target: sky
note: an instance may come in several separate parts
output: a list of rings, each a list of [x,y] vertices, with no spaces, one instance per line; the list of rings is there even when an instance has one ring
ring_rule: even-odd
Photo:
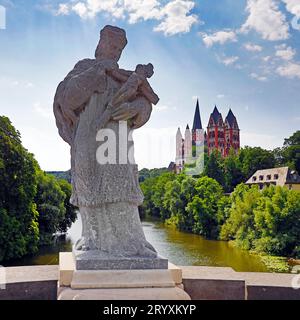
[[[269,149],[282,146],[284,140],[300,128],[300,0],[198,0],[20,0],[0,0],[0,115],[8,116],[21,135],[24,146],[35,155],[43,170],[67,170],[70,166],[69,147],[58,135],[52,110],[53,98],[58,84],[80,59],[93,57],[101,29],[108,23],[126,29],[128,44],[119,63],[120,67],[133,71],[138,63],[154,63],[155,73],[150,82],[161,101],[154,107],[151,119],[145,126],[134,132],[136,160],[140,168],[166,167],[175,157],[175,136],[178,126],[183,131],[187,124],[192,124],[196,101],[199,97],[202,124],[206,127],[211,112],[216,104],[224,118],[230,107],[236,116],[241,130],[241,144]]]

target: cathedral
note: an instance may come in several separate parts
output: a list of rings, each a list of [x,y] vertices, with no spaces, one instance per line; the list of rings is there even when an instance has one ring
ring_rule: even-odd
[[[210,116],[209,119],[206,132],[203,128],[200,114],[199,101],[197,101],[192,129],[190,130],[189,125],[187,125],[183,136],[179,127],[176,136],[176,151],[175,170],[178,174],[182,171],[184,164],[189,163],[190,159],[195,156],[195,147],[204,147],[208,155],[215,150],[219,151],[223,157],[228,156],[231,149],[232,149],[237,153],[240,148],[240,130],[236,118],[231,109],[229,111],[224,121],[222,115],[218,110],[216,106]]]

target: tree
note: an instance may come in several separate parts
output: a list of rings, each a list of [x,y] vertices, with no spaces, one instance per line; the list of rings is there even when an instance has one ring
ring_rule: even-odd
[[[250,178],[257,170],[266,169],[275,167],[276,163],[275,156],[274,158],[274,153],[271,151],[266,150],[259,147],[245,147],[240,150],[239,155],[239,163],[240,161],[242,171],[246,180]]]
[[[195,185],[195,194],[191,202],[188,203],[187,208],[187,212],[193,215],[195,222],[193,226],[193,232],[202,235],[207,238],[217,239],[219,234],[218,215],[218,204],[219,200],[223,197],[223,190],[220,184],[216,180],[206,177],[198,179]]]
[[[145,169],[140,170],[139,173],[139,182],[144,182],[146,179],[151,178],[155,178],[159,176],[164,173],[169,172],[167,168],[163,168],[155,169],[157,168],[151,169],[143,168]]]
[[[300,132],[299,130],[290,137],[286,139],[285,138],[284,145],[282,151],[283,158],[286,165],[290,167],[292,169],[297,170],[299,174],[300,172]]]
[[[21,257],[27,254],[36,252],[38,248],[39,233],[37,220],[38,214],[34,201],[37,185],[35,171],[37,164],[32,155],[22,146],[20,134],[13,126],[7,117],[1,116],[0,119],[0,261]]]
[[[189,202],[192,201],[195,190],[195,186],[196,180],[189,176],[180,175],[176,177],[178,179],[168,182],[166,186],[166,190],[164,198],[164,208],[170,213],[170,217],[167,222],[176,226],[180,230],[192,232],[194,223],[194,218],[192,214],[186,210],[186,208]]]
[[[218,182],[223,186],[225,185],[224,168],[223,157],[222,159],[221,153],[216,150],[210,154],[206,159],[204,169],[204,176],[206,176],[216,180]]]
[[[248,250],[253,248],[253,241],[255,240],[254,223],[254,217],[253,210],[257,207],[258,203],[258,199],[261,197],[261,193],[256,185],[251,187],[243,184],[239,184],[231,195],[232,207],[231,205],[230,213],[228,218],[221,228],[220,236],[221,240],[235,240],[236,244],[242,248]]]
[[[220,238],[224,240],[234,240],[236,245],[244,249],[253,250],[266,253],[273,255],[300,257],[300,193],[283,187],[277,187],[271,186],[261,191],[255,186],[250,187],[240,184],[231,195],[231,206],[229,210],[229,216],[221,229]]]
[[[65,195],[64,203],[64,207],[66,211],[64,216],[58,227],[58,231],[62,232],[66,232],[73,222],[75,222],[77,218],[77,212],[78,208],[74,206],[70,203],[71,193],[72,195],[72,189],[71,184],[67,181],[63,179],[58,179],[58,183],[60,188]]]
[[[37,193],[35,197],[35,202],[37,205],[37,210],[39,214],[38,223],[39,221],[40,239],[40,245],[47,245],[51,243],[53,238],[54,233],[58,231],[63,223],[65,218],[66,210],[65,205],[66,195],[61,189],[59,184],[57,180],[54,176],[48,175],[40,170],[37,173],[37,178],[38,184],[37,189]]]
[[[176,175],[172,173],[165,173],[155,179],[155,184],[151,187],[153,188],[152,201],[154,206],[154,210],[158,211],[160,216],[163,220],[170,218],[170,212],[164,208],[163,204],[164,196],[165,196],[166,186],[168,182],[174,180],[176,177]]]
[[[236,186],[242,182],[243,182],[244,178],[243,172],[242,171],[241,164],[238,157],[235,153],[233,149],[231,149],[229,155],[224,160],[224,171],[225,171],[224,175],[225,185],[224,187],[226,192],[232,192]]]

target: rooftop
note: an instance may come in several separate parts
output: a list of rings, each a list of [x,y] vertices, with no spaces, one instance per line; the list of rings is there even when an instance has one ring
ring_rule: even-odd
[[[277,168],[274,168],[259,170],[254,173],[248,180],[245,184],[263,184],[267,183],[274,184],[278,186],[283,186],[286,184],[300,184],[300,177],[297,173],[296,171],[291,170],[287,167],[281,167]]]

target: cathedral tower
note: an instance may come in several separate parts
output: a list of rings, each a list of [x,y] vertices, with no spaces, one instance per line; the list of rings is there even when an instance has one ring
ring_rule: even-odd
[[[207,139],[208,155],[209,153],[210,155],[213,150],[217,150],[222,154],[220,155],[225,156],[225,131],[223,119],[221,114],[218,110],[216,106],[215,107],[213,111],[210,116],[208,125],[207,130]]]
[[[175,161],[176,165],[176,173],[180,173],[182,170],[184,163],[184,141],[179,127],[176,134],[176,157]]]
[[[237,120],[233,113],[231,109],[230,109],[227,116],[225,120],[225,156],[228,156],[229,153],[231,148],[237,153],[239,151],[240,147],[240,130],[238,125]]]
[[[184,144],[184,162],[187,163],[189,162],[192,155],[192,135],[188,124],[186,127],[185,133]]]
[[[203,133],[202,123],[201,121],[199,104],[199,100],[197,99],[196,107],[194,117],[192,132],[192,154],[194,158],[196,155],[196,147],[198,147],[202,146],[204,142]]]

